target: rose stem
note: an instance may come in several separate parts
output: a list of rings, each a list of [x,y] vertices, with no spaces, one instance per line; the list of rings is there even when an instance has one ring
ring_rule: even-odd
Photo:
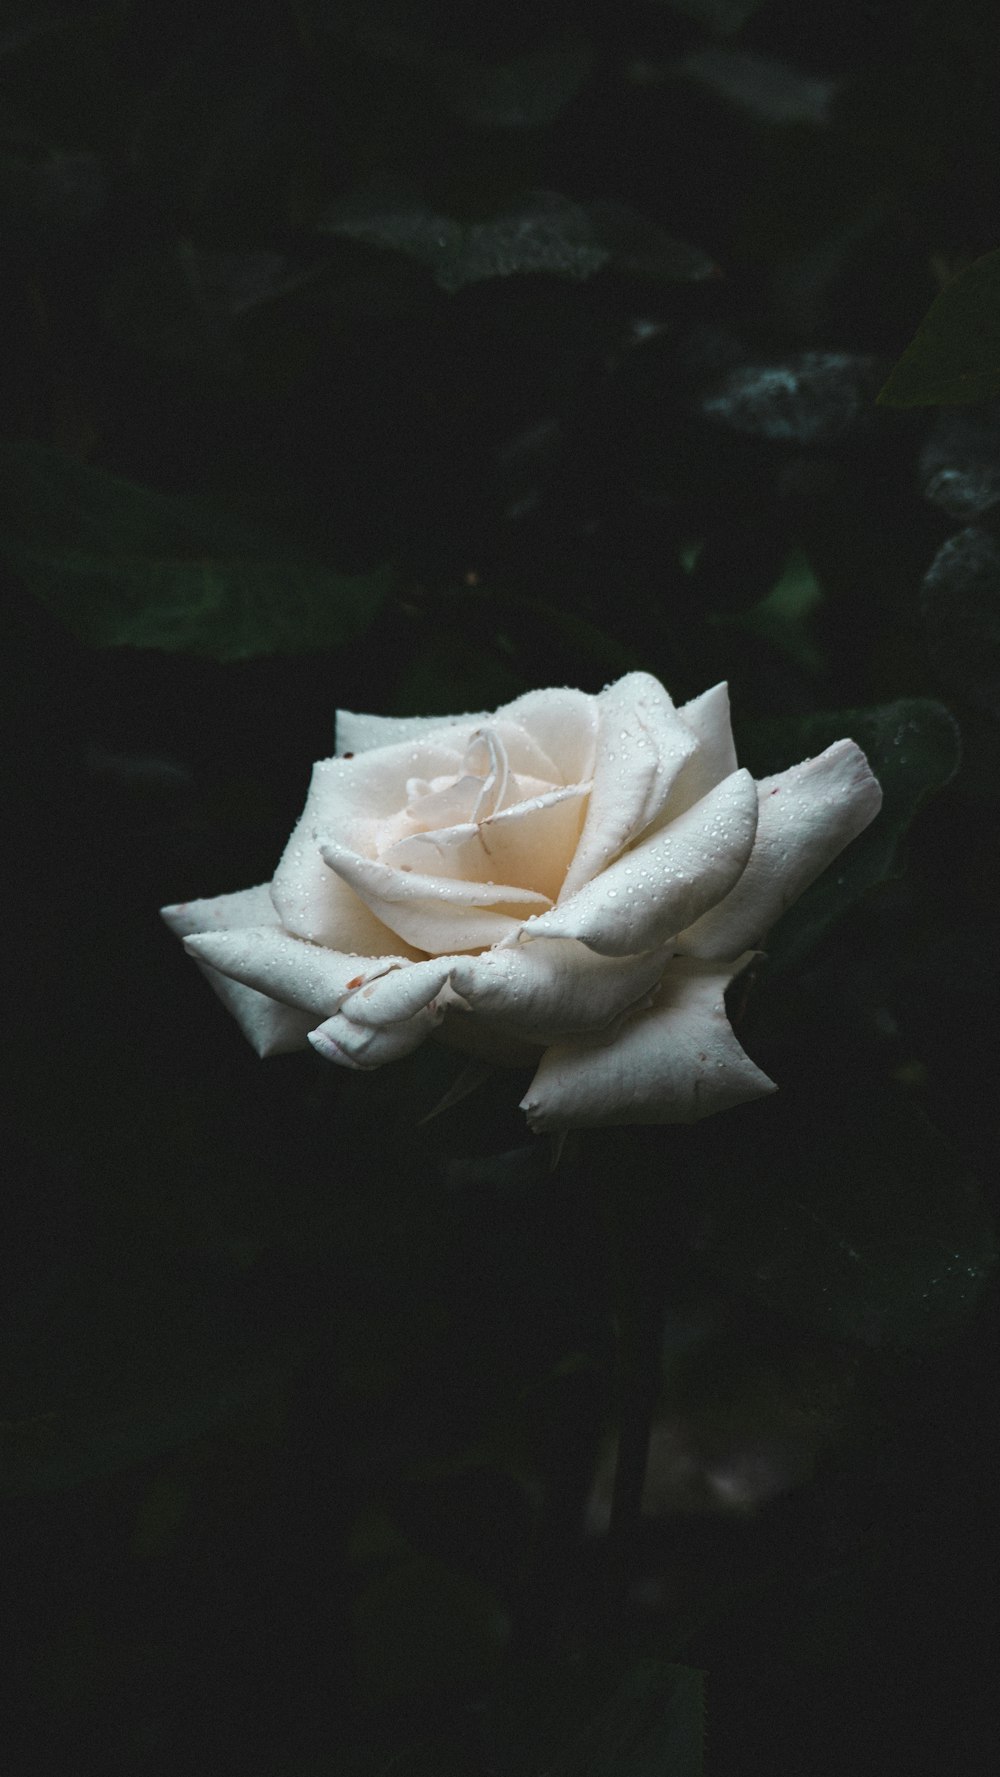
[[[611,1238],[615,1402],[618,1442],[608,1540],[609,1584],[623,1603],[639,1529],[652,1421],[660,1392],[665,1285],[659,1262],[656,1205],[634,1179],[616,1188],[614,1200],[606,1199]]]

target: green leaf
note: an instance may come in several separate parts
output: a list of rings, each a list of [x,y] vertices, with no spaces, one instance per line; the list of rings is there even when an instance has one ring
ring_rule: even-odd
[[[389,590],[392,572],[384,567],[363,575],[341,574],[310,555],[299,555],[288,541],[193,499],[156,492],[35,443],[0,443],[0,549],[29,588],[44,601],[87,643],[194,652],[221,660],[237,660],[265,654],[323,649],[351,640],[368,626]]]
[[[553,191],[532,191],[512,199],[506,206],[480,218],[463,218],[436,208],[410,187],[390,181],[340,199],[316,225],[320,231],[403,253],[430,268],[438,287],[450,294],[479,281],[516,274],[543,273],[584,281],[612,263],[627,272],[668,282],[697,280],[713,275],[712,259],[622,206],[608,203],[584,205]]]
[[[760,723],[740,736],[740,757],[758,778],[778,772],[806,757],[815,756],[839,738],[849,737],[862,747],[883,790],[883,807],[874,821],[784,915],[766,945],[772,967],[797,966],[837,919],[866,892],[883,880],[902,873],[901,842],[923,801],[951,781],[961,760],[958,726],[944,706],[931,699],[904,699],[891,704]]]
[[[768,1107],[767,1129],[745,1141],[738,1183],[719,1186],[719,1198],[726,1202],[706,1249],[708,1263],[754,1297],[831,1337],[856,1339],[873,1346],[910,1347],[936,1342],[956,1331],[976,1308],[997,1256],[995,1230],[976,1183],[943,1136],[901,1091],[881,1082],[865,1090],[830,1089],[811,1075],[795,1086],[789,1081]]]
[[[981,257],[952,279],[933,303],[914,338],[892,370],[877,399],[883,405],[903,407],[984,401],[1000,395],[1000,248]]]

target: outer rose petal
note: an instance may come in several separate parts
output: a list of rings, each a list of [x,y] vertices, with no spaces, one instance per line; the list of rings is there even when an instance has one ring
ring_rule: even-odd
[[[487,712],[457,716],[405,717],[390,717],[337,710],[336,715],[336,752],[337,756],[352,755],[425,736],[433,732],[452,727],[476,727],[490,719]]]
[[[198,963],[208,981],[233,1016],[259,1057],[305,1048],[314,1017],[229,978],[203,963]],[[277,926],[278,921],[267,884],[235,893],[162,907],[161,916],[173,932],[182,938],[201,931],[220,933],[253,924]]]
[[[185,939],[185,949],[199,961],[237,982],[323,1019],[333,1014],[362,981],[390,969],[409,967],[404,958],[385,956],[364,957],[329,950],[297,939],[276,926],[257,926],[225,931],[199,933]]]
[[[598,702],[598,731],[592,793],[581,839],[564,881],[559,901],[565,901],[594,877],[650,826],[659,814],[682,767],[696,752],[697,740],[681,719],[662,685],[648,674],[637,672],[625,676],[599,695]]]
[[[698,748],[681,770],[657,826],[674,818],[739,768],[731,726],[728,684],[721,682],[680,708],[678,715],[696,738]]]
[[[728,895],[680,934],[677,948],[684,954],[710,959],[730,956],[757,945],[779,916],[877,814],[883,795],[862,751],[847,738],[836,743],[820,755],[757,784],[760,811],[755,844],[744,874]]]
[[[625,956],[657,947],[727,895],[742,874],[752,850],[757,821],[757,791],[749,772],[739,770],[667,828],[641,842],[568,901],[533,920],[521,935],[527,940],[542,937],[575,937],[604,956]]]
[[[469,1008],[469,1014],[511,1031],[524,1041],[547,1043],[569,1033],[604,1028],[659,983],[669,955],[668,946],[637,956],[611,959],[598,955],[573,939],[541,939],[530,944],[499,948],[479,955],[451,959],[451,986]]]
[[[443,1008],[432,1003],[400,1023],[375,1026],[358,1025],[340,1011],[309,1034],[309,1041],[324,1058],[350,1068],[370,1070],[404,1057],[423,1043],[443,1017]]]
[[[352,1022],[374,1028],[406,1021],[429,1005],[447,985],[453,966],[459,959],[453,956],[444,956],[376,973],[342,1002],[341,1009]]]
[[[516,933],[524,919],[537,908],[550,907],[549,897],[527,890],[478,882],[465,882],[395,869],[388,865],[359,856],[332,837],[320,840],[320,852],[327,865],[365,900],[374,915],[412,945],[433,955],[487,946]],[[398,938],[393,947],[399,949]]]
[[[721,968],[681,958],[669,963],[660,992],[651,1008],[634,1014],[605,1041],[598,1036],[576,1037],[553,1045],[544,1055],[522,1106],[535,1132],[606,1125],[690,1122],[777,1089],[772,1081],[744,1054],[727,1020],[723,998],[724,988],[749,959],[749,955]]]

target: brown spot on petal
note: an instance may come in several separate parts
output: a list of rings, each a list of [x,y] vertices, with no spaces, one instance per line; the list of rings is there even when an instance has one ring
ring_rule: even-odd
[[[361,986],[364,978],[363,975],[357,975],[349,981],[346,985],[348,991],[356,989]]]

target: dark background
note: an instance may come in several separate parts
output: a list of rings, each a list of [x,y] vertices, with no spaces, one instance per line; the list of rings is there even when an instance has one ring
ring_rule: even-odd
[[[991,4],[861,0],[549,0],[530,9],[412,0],[272,0],[247,6],[31,0],[0,7],[1,540],[5,589],[8,1083],[0,1405],[6,1770],[15,1773],[243,1772],[269,1777],[678,1777],[829,1772],[978,1774],[995,1754],[997,1324],[990,1203],[996,1192],[1000,417],[991,401],[939,406],[932,374],[897,408],[875,398],[935,297],[1000,242],[997,18]],[[310,1053],[259,1063],[155,915],[158,905],[268,879],[342,707],[412,714],[480,709],[549,682],[595,690],[636,666],[660,676],[678,702],[728,677],[741,759],[760,776],[850,734],[866,747],[887,797],[881,818],[784,920],[730,1010],[742,1040],[781,1093],[699,1126],[572,1138],[556,1171],[515,1110],[523,1078],[500,1074],[453,1112],[419,1125],[456,1070],[436,1049],[371,1077],[341,1077]],[[604,1556],[616,1348],[638,1253],[666,1326],[646,1514],[610,1581]]]

